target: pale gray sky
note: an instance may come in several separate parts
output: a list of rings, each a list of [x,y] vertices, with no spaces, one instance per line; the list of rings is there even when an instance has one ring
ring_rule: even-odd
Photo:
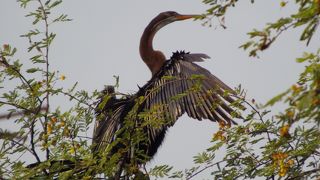
[[[57,33],[56,39],[52,46],[50,54],[51,60],[51,68],[56,69],[66,75],[67,79],[59,85],[69,88],[74,82],[79,81],[79,88],[91,91],[95,89],[102,89],[105,84],[114,84],[113,74],[120,76],[120,86],[119,91],[125,93],[133,93],[137,91],[137,85],[142,86],[151,76],[150,72],[140,58],[138,48],[140,37],[144,29],[151,19],[161,12],[171,10],[184,14],[190,14],[203,13],[209,6],[204,5],[199,1],[159,0],[120,1],[116,0],[105,1],[99,0],[82,0],[77,1],[65,0],[63,4],[57,9],[56,13],[66,13],[74,21],[67,23],[54,25],[51,30]],[[287,32],[269,49],[260,55],[260,59],[248,58],[247,53],[237,48],[249,38],[245,33],[255,28],[261,28],[268,22],[272,22],[281,16],[285,16],[295,8],[290,1],[287,8],[281,8],[278,1],[257,1],[253,7],[248,1],[243,1],[230,11],[225,19],[227,29],[202,27],[200,21],[184,21],[171,24],[160,30],[155,38],[154,47],[162,51],[169,58],[172,52],[178,50],[184,50],[197,53],[205,53],[212,58],[203,63],[198,63],[209,70],[232,88],[240,84],[248,91],[248,97],[254,97],[257,101],[262,103],[284,90],[296,81],[303,66],[295,63],[295,58],[300,56],[305,51],[315,51],[319,46],[319,33],[316,34],[313,40],[307,49],[304,43],[298,42],[301,29]],[[210,146],[209,142],[213,133],[217,131],[217,125],[208,121],[198,122],[187,117],[183,116],[174,127],[170,129],[165,141],[151,164],[168,164],[173,165],[178,169],[184,169],[192,166],[192,157]],[[27,40],[18,36],[30,29],[30,21],[23,17],[29,11],[21,9],[16,1],[10,0],[2,0],[0,4],[0,44],[8,43],[18,48],[18,55],[22,62],[28,61],[26,55]],[[67,99],[57,98],[55,104],[62,107]],[[13,127],[12,122],[1,122],[0,127]],[[219,25],[214,20],[213,25]]]

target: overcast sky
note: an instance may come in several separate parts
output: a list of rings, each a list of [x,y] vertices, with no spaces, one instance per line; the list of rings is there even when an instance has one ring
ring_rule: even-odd
[[[120,87],[118,91],[125,93],[133,93],[138,90],[137,85],[141,86],[147,82],[151,77],[149,70],[141,60],[138,51],[140,37],[144,29],[151,19],[161,12],[171,10],[184,14],[193,14],[202,13],[209,7],[196,0],[183,1],[175,0],[154,0],[124,1],[114,0],[105,1],[99,0],[80,0],[76,1],[66,0],[54,13],[66,13],[74,21],[52,26],[52,31],[56,32],[57,36],[52,46],[50,54],[52,69],[59,70],[68,78],[59,85],[67,87],[78,81],[80,89],[91,91],[98,89],[102,89],[105,84],[115,84],[113,75],[120,76]],[[154,39],[154,47],[162,51],[169,58],[172,52],[178,50],[184,50],[196,53],[205,53],[212,58],[199,64],[209,70],[231,87],[235,87],[240,84],[247,90],[248,96],[262,103],[289,87],[298,79],[299,71],[303,70],[303,65],[295,63],[295,58],[301,56],[304,51],[315,51],[320,44],[319,33],[316,34],[308,47],[298,41],[301,29],[284,33],[270,49],[260,55],[260,59],[248,58],[247,53],[237,48],[248,39],[246,33],[254,28],[261,29],[266,23],[275,21],[279,17],[285,16],[296,8],[290,1],[287,8],[281,8],[278,1],[257,1],[253,7],[248,0],[240,3],[230,11],[225,20],[227,29],[221,29],[215,20],[211,28],[202,26],[200,21],[182,21],[171,24],[160,30]],[[192,157],[210,146],[211,135],[217,131],[217,125],[208,121],[199,122],[183,116],[174,127],[170,129],[162,146],[153,160],[151,165],[160,164],[168,164],[173,165],[178,169],[184,169],[192,166]],[[2,0],[0,4],[0,44],[11,44],[19,49],[17,56],[23,62],[28,61],[26,54],[27,40],[18,36],[30,30],[30,21],[23,16],[29,11],[22,9],[16,1],[10,0]],[[63,108],[64,98],[58,98],[54,104]],[[0,127],[10,127],[14,126],[12,122],[1,122]],[[203,174],[202,178],[207,178]]]

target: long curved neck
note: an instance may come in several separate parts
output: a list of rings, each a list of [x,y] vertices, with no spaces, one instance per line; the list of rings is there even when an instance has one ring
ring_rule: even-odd
[[[144,31],[140,41],[140,46],[139,51],[140,49],[140,55],[142,59],[146,64],[152,73],[152,75],[156,74],[161,68],[164,63],[166,59],[163,53],[159,51],[153,49],[153,39],[156,33],[159,29],[158,24],[158,22],[153,20],[146,28]]]

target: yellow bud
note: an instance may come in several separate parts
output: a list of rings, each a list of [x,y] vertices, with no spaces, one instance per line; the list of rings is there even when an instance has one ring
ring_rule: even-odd
[[[224,121],[220,121],[218,122],[219,124],[220,129],[223,129],[226,125],[226,123]]]
[[[287,168],[285,167],[281,168],[280,167],[279,176],[284,177],[287,173]]]
[[[54,124],[57,122],[57,118],[55,117],[51,117],[51,121],[53,125]]]
[[[65,80],[66,78],[66,76],[65,75],[61,75],[60,78],[60,80]]]
[[[290,166],[294,165],[294,160],[290,159],[291,160],[288,160],[287,164]]]
[[[65,121],[61,121],[60,124],[62,127],[65,126]]]
[[[288,125],[284,125],[284,126],[280,128],[279,132],[281,137],[290,137],[289,130],[290,126]]]
[[[279,158],[283,160],[284,159],[288,157],[288,154],[284,153],[279,153]]]
[[[294,119],[293,118],[295,114],[295,112],[290,110],[286,112],[286,116],[290,118],[290,119]]]
[[[278,153],[274,153],[273,155],[272,153],[272,159],[275,160],[280,159],[278,157]]]
[[[63,131],[63,135],[66,137],[68,137],[70,133],[69,129],[67,128],[69,127],[65,127]]]
[[[226,138],[223,134],[224,132],[219,130],[218,132],[213,135],[213,139],[215,140],[219,140],[224,141],[226,140]]]
[[[299,86],[295,84],[291,86],[291,91],[292,89],[293,93],[299,93],[301,90],[302,89],[301,86]]]
[[[47,125],[47,133],[49,136],[52,132],[52,125],[53,124],[49,123]]]
[[[70,154],[74,154],[75,152],[75,150],[72,146],[71,149],[69,151]]]

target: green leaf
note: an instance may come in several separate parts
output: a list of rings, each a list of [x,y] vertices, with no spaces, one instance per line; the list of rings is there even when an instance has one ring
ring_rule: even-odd
[[[48,6],[49,8],[50,9],[51,9],[57,6],[62,3],[62,0],[58,0],[52,3],[52,4]]]
[[[313,98],[313,93],[311,90],[308,94],[304,95],[298,103],[298,109],[301,110],[305,109],[311,106]]]
[[[29,68],[31,69],[27,69],[26,72],[29,73],[34,73],[41,70],[42,69],[36,68]]]
[[[163,177],[168,176],[168,174],[172,169],[173,167],[172,166],[164,165],[159,165],[161,166],[156,166],[152,169],[151,169],[149,174],[152,176],[159,177]]]
[[[207,163],[214,159],[215,155],[214,157],[214,154],[210,154],[205,152],[201,152],[203,153],[200,153],[196,156],[192,157],[195,159],[193,160],[195,164],[198,164]]]
[[[250,47],[256,42],[252,41],[248,41],[250,42],[245,42],[247,43],[243,44],[238,48],[244,48],[242,49],[246,50]]]
[[[310,41],[310,40],[312,37],[316,28],[317,27],[319,22],[316,20],[314,20],[310,22],[307,27],[306,27],[301,35],[300,40],[302,41],[306,40]]]
[[[70,21],[73,19],[69,19],[68,20],[67,15],[63,14],[61,15],[52,21],[53,22],[61,22]]]
[[[287,95],[290,91],[290,89],[288,89],[288,90],[274,97],[266,103],[263,107],[272,106],[276,103],[282,100],[283,97]]]

